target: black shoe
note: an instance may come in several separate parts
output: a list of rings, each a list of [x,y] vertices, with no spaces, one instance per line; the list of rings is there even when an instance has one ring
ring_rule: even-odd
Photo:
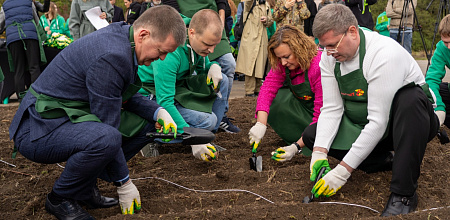
[[[257,97],[257,95],[255,94],[247,94],[244,96],[249,97]]]
[[[231,121],[235,121],[234,120],[233,118],[229,118],[226,116],[225,115],[222,119],[221,124],[220,122],[219,129],[220,129],[228,133],[235,133],[233,134],[239,133],[241,129],[234,125]]]
[[[93,217],[76,202],[76,201],[68,199],[64,199],[60,202],[58,202],[52,203],[47,196],[45,204],[45,208],[47,212],[54,215],[57,219],[64,220],[94,220],[95,218]]]
[[[394,193],[391,193],[391,194],[383,212],[382,212],[381,216],[385,217],[388,216],[393,216],[401,214],[407,214],[414,211],[417,208],[418,198],[417,194],[415,192],[413,196],[409,197],[402,196]]]
[[[84,200],[79,202],[87,206],[88,209],[107,208],[118,205],[119,203],[119,201],[117,199],[108,197],[105,197],[101,195],[99,190],[97,186],[95,186],[93,190],[93,196],[88,200]]]

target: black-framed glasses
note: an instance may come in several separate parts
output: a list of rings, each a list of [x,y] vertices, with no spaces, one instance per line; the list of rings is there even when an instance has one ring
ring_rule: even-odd
[[[342,40],[346,34],[347,30],[346,33],[345,31],[341,38],[337,44],[335,48],[333,48],[329,49],[321,45],[318,45],[317,50],[320,51],[331,54],[337,53],[338,52],[337,48],[338,48]]]

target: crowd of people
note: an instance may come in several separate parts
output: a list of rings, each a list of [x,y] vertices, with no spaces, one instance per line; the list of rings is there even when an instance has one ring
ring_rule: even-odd
[[[314,197],[331,197],[347,182],[355,168],[368,173],[392,170],[391,194],[381,216],[405,214],[415,211],[418,202],[417,189],[421,163],[428,143],[443,125],[449,126],[447,111],[450,105],[450,88],[442,81],[450,64],[450,15],[444,17],[439,26],[440,40],[425,78],[411,54],[413,13],[398,12],[402,1],[389,1],[385,12],[379,15],[375,26],[369,7],[377,0],[323,0],[317,7],[314,1],[292,0],[244,0],[237,6],[226,0],[145,0],[124,0],[126,11],[115,5],[116,0],[73,0],[68,21],[58,14],[57,6],[48,0],[42,4],[34,0],[5,0],[0,15],[0,32],[5,28],[10,69],[15,73],[15,88],[20,104],[9,131],[16,148],[24,157],[39,163],[68,162],[45,200],[45,209],[59,219],[94,219],[81,205],[91,208],[104,208],[119,205],[123,214],[133,214],[142,208],[139,191],[130,179],[127,161],[155,140],[146,136],[147,132],[157,132],[181,134],[189,127],[218,132],[240,133],[240,129],[227,116],[229,99],[235,75],[245,74],[245,97],[257,97],[255,112],[256,123],[248,132],[249,147],[255,154],[262,142],[269,125],[287,145],[273,150],[271,159],[281,162],[290,160],[298,153],[310,157],[310,181],[319,180],[312,189]],[[56,33],[74,39],[40,72],[39,64],[46,62],[41,43]],[[201,161],[217,160],[219,147],[212,143],[191,144],[193,155]],[[99,18],[108,21],[109,25],[98,31],[86,16],[86,10],[99,6],[101,11]],[[101,196],[97,185],[98,178],[117,185],[118,199]],[[242,35],[235,39],[233,28],[240,19],[244,22]],[[332,169],[328,161],[330,155],[341,162]],[[164,143],[180,143],[174,140],[158,140]],[[38,18],[38,11],[45,13]],[[317,176],[324,169],[324,176]],[[0,83],[4,79],[0,71]],[[374,27],[381,32],[372,31]]]

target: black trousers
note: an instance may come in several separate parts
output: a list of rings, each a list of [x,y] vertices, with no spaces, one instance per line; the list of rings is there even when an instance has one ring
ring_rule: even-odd
[[[441,96],[442,100],[446,107],[445,106],[446,114],[446,118],[444,124],[445,125],[449,128],[450,128],[450,90],[449,86],[447,82],[442,82],[444,83],[441,83],[439,88],[439,92]]]
[[[369,173],[382,166],[391,150],[395,152],[392,170],[392,178],[390,186],[391,192],[407,196],[413,195],[417,187],[417,181],[420,175],[420,167],[425,151],[427,143],[436,136],[439,126],[438,118],[434,113],[432,104],[428,99],[420,87],[410,87],[400,89],[395,95],[391,109],[390,124],[390,128],[388,136],[377,144],[377,145],[371,153],[357,168]],[[303,140],[306,145],[311,151],[314,145],[317,124],[313,124],[306,128],[303,134]],[[328,155],[340,160],[347,154],[348,150],[340,150],[330,149]]]
[[[15,91],[18,97],[20,93],[25,91],[30,85],[32,83],[39,77],[40,73],[40,58],[39,43],[37,40],[27,39],[25,40],[20,40],[13,42],[8,45],[8,49],[10,50],[15,68],[15,74],[14,78],[15,82]],[[25,42],[26,51],[24,47]]]

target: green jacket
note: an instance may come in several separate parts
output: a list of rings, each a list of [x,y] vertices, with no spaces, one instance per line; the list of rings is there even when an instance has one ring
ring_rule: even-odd
[[[389,29],[387,27],[390,23],[390,18],[387,17],[386,12],[387,11],[383,11],[377,18],[376,25],[375,27],[379,32],[382,35],[389,37],[390,35]]]
[[[176,89],[176,82],[190,76],[190,63],[189,56],[190,50],[187,45],[188,43],[188,39],[184,46],[180,46],[173,52],[168,54],[164,60],[165,61],[159,60],[152,62],[150,66],[141,65],[138,70],[138,74],[141,80],[145,84],[154,84],[156,100],[158,104],[165,108],[175,121],[180,132],[183,132],[181,128],[189,126],[175,107],[175,102],[174,98]],[[214,62],[210,62],[209,58],[200,56],[194,52],[194,63],[195,71],[198,75],[203,74],[207,74],[210,67]],[[149,95],[149,91],[142,89],[139,92],[144,95]]]
[[[58,33],[63,34],[69,37],[70,37],[70,32],[68,33],[65,31],[69,30],[65,28],[65,21],[63,17],[59,15],[57,15],[56,19],[53,19],[49,25],[47,18],[43,14],[40,18],[40,22],[43,28],[49,27],[51,32],[54,33]],[[48,35],[47,33],[47,35],[48,39],[51,35]]]
[[[450,68],[450,50],[445,45],[441,39],[436,45],[436,49],[433,56],[431,60],[431,64],[427,72],[425,79],[430,88],[436,96],[436,103],[437,107],[434,109],[437,111],[445,111],[445,105],[442,100],[442,98],[439,92],[439,86],[446,73],[445,67]]]

